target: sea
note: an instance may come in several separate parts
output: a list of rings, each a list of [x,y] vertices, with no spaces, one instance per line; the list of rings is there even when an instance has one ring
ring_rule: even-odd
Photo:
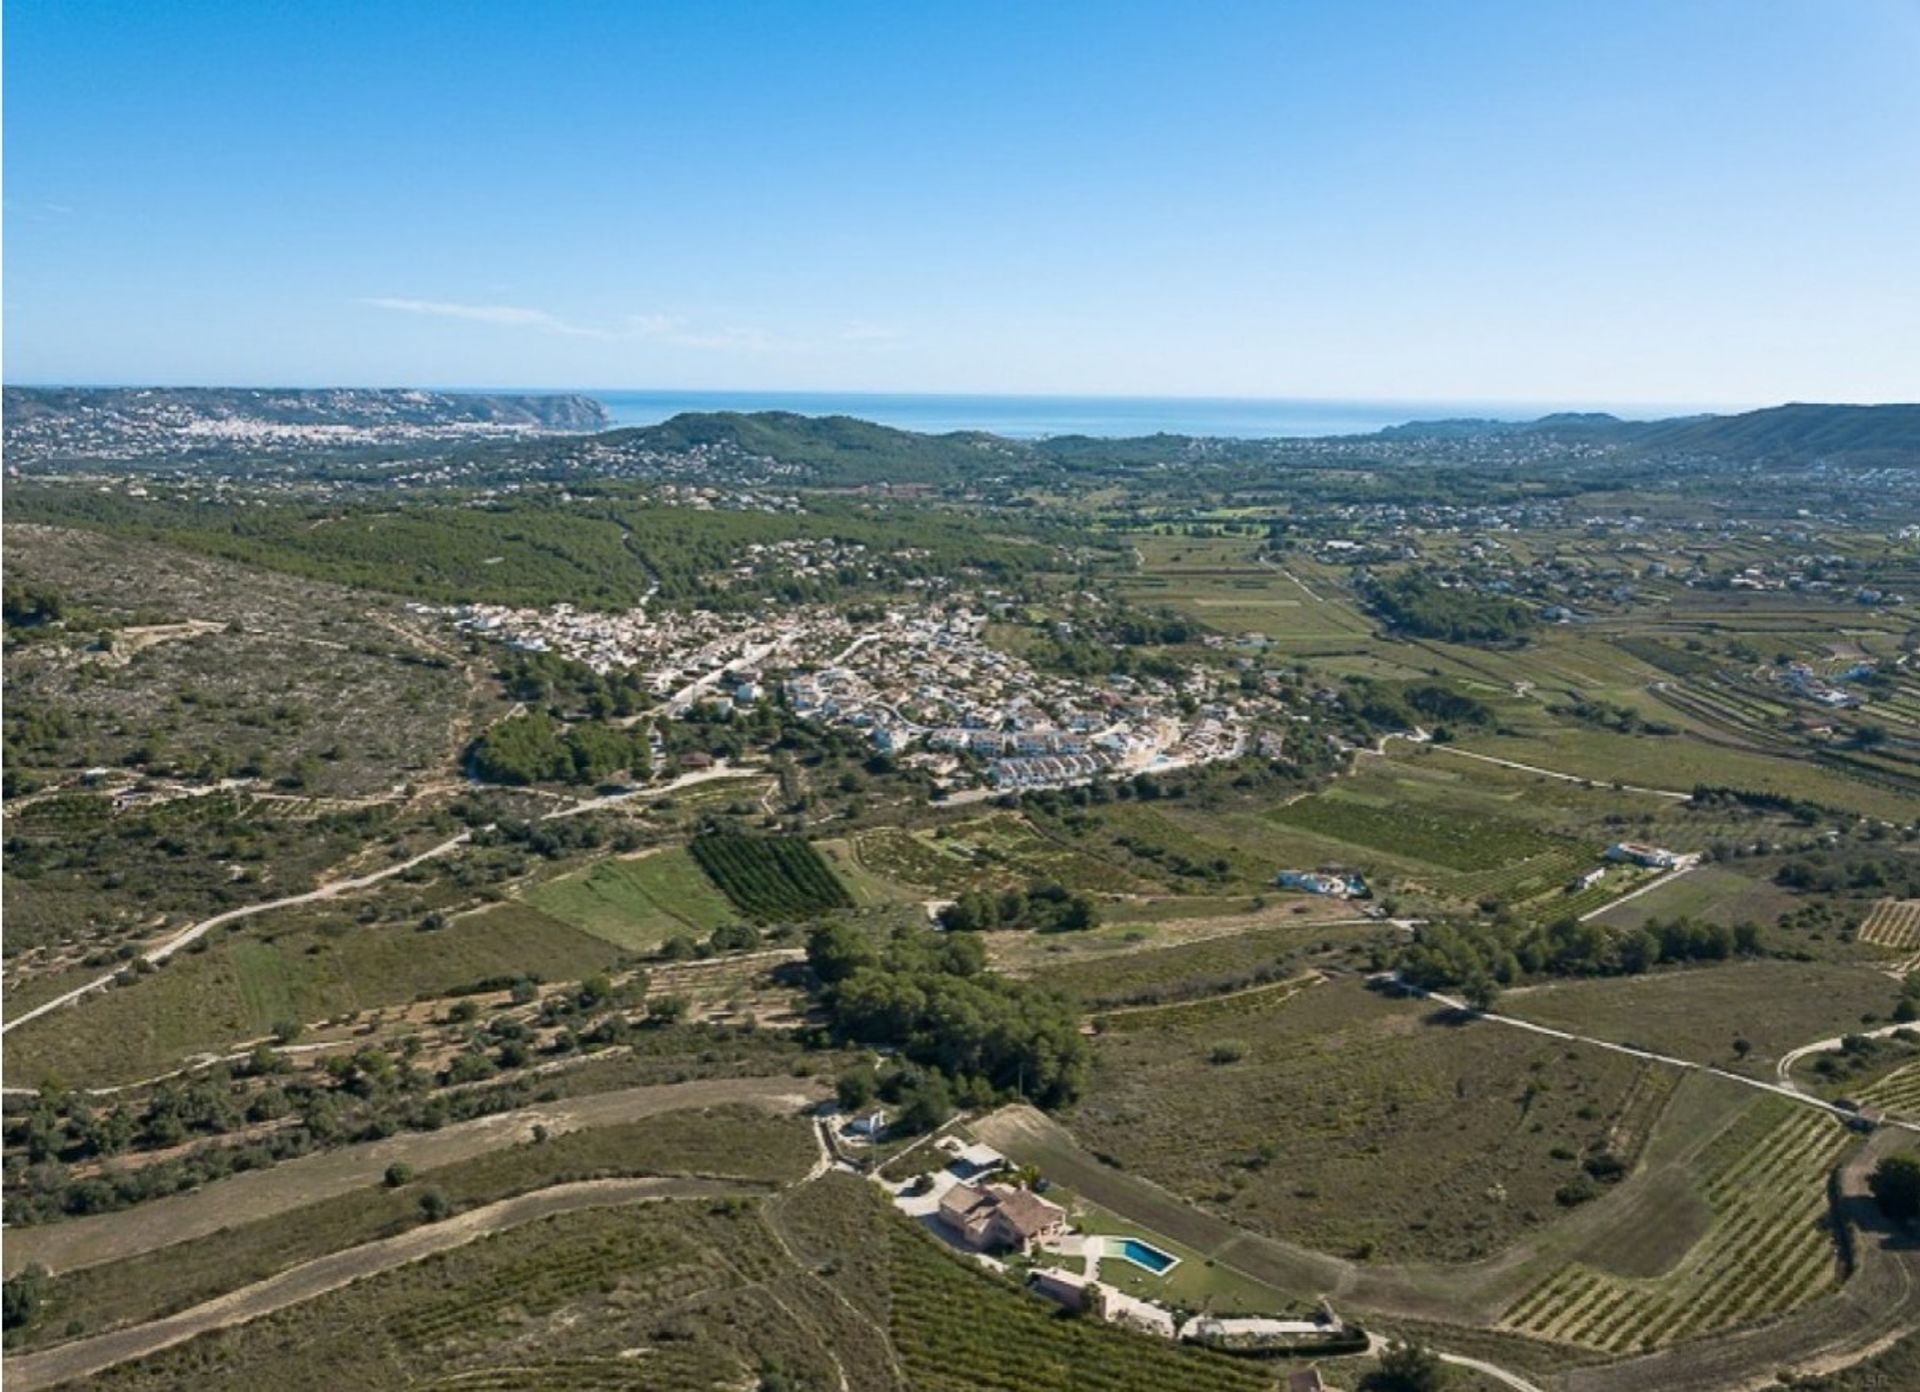
[[[1261,398],[700,391],[590,390],[579,393],[602,402],[618,427],[655,424],[683,412],[784,411],[807,415],[844,415],[915,432],[983,431],[1012,438],[1040,438],[1068,435],[1120,438],[1162,433],[1233,438],[1291,438],[1367,434],[1408,421],[1468,417],[1526,420],[1569,407],[1552,404],[1402,402]],[[1625,408],[1620,415],[1646,414]]]

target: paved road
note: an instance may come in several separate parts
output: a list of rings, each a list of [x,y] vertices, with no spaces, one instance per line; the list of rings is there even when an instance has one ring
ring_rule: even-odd
[[[4,1247],[5,1270],[10,1274],[35,1261],[57,1273],[133,1256],[378,1184],[389,1164],[401,1160],[420,1171],[450,1164],[529,1138],[536,1123],[554,1133],[630,1122],[666,1111],[731,1104],[795,1111],[819,1102],[826,1087],[815,1080],[784,1077],[711,1080],[633,1088],[556,1101],[423,1132],[409,1132],[375,1142],[325,1151],[223,1179],[197,1190],[143,1203],[132,1210],[9,1230]]]
[[[683,1198],[706,1198],[765,1192],[758,1188],[720,1181],[642,1178],[603,1180],[561,1184],[491,1204],[387,1238],[317,1258],[168,1317],[4,1361],[4,1382],[10,1392],[27,1392],[95,1374],[120,1363],[145,1357],[213,1330],[248,1322],[355,1282],[535,1220],[584,1209]]]

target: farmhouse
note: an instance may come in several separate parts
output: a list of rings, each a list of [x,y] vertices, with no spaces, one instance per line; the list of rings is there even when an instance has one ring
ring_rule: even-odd
[[[1672,852],[1662,848],[1642,843],[1622,842],[1610,846],[1606,854],[1609,860],[1634,864],[1649,868],[1670,869],[1678,863],[1679,858]]]
[[[1604,867],[1595,867],[1575,877],[1567,886],[1569,892],[1576,893],[1592,887],[1600,882],[1604,877],[1606,872]]]
[[[1064,1230],[1065,1210],[1022,1189],[1005,1186],[979,1186],[963,1182],[950,1187],[941,1198],[938,1214],[941,1223],[975,1251],[1003,1248],[1022,1250],[1036,1240],[1057,1235]]]

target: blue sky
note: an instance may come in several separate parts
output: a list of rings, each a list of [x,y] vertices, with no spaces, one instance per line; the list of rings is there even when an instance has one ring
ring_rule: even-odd
[[[5,7],[5,374],[8,381],[461,385],[1188,394],[1475,401],[1723,404],[1920,398],[1920,0],[1532,0],[1528,3],[881,3],[231,3],[10,0]]]

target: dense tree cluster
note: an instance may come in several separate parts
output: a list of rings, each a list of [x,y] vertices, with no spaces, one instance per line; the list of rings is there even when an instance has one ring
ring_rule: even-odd
[[[1444,586],[1423,571],[1409,569],[1389,578],[1374,578],[1366,587],[1367,598],[1392,627],[1417,636],[1460,642],[1508,642],[1524,639],[1538,622],[1528,606],[1518,601],[1465,588]]]
[[[1631,706],[1578,696],[1570,702],[1550,704],[1547,708],[1549,714],[1566,718],[1596,728],[1623,734],[1668,737],[1680,734],[1680,728],[1671,722],[1648,719],[1642,712]]]
[[[625,484],[586,485],[574,474],[565,493],[538,491],[480,506],[458,499],[388,500],[360,509],[279,505],[244,508],[159,494],[142,500],[63,488],[26,485],[9,498],[11,516],[148,539],[273,570],[434,600],[542,606],[562,602],[603,609],[628,608],[656,593],[661,601],[696,601],[714,609],[756,604],[769,595],[811,600],[834,599],[853,589],[884,590],[915,580],[972,572],[1007,582],[1052,563],[1053,550],[1006,535],[1013,522],[895,504],[884,509],[815,497],[803,514],[662,507]],[[731,573],[745,547],[799,538],[865,545],[871,564],[803,578],[777,566],[745,578]],[[516,448],[536,454],[542,446],[523,442]]]
[[[1610,976],[1642,973],[1664,963],[1725,960],[1764,952],[1759,928],[1745,923],[1732,927],[1682,918],[1625,930],[1564,918],[1544,926],[1504,922],[1426,925],[1401,951],[1396,964],[1404,978],[1427,989],[1461,987],[1473,991],[1512,984],[1532,975]]]
[[[831,923],[814,930],[807,952],[835,1033],[848,1040],[897,1047],[906,1058],[946,1076],[960,1100],[983,1105],[999,1098],[1020,1096],[1050,1107],[1072,1100],[1085,1082],[1090,1056],[1073,1011],[1061,997],[1032,984],[985,973],[986,953],[977,936],[902,929],[881,945],[846,924]]]
[[[1920,895],[1920,865],[1909,857],[1835,856],[1825,851],[1815,851],[1786,860],[1775,872],[1775,882],[1788,889],[1821,894],[1852,893],[1904,898]]]
[[[1396,1340],[1388,1343],[1379,1356],[1377,1369],[1367,1374],[1360,1384],[1367,1392],[1441,1392],[1452,1380],[1452,1370],[1431,1350],[1416,1344]]]
[[[1840,815],[1818,803],[1779,793],[1720,785],[1696,784],[1692,790],[1688,805],[1698,808],[1744,807],[1763,812],[1777,812],[1791,817],[1805,825],[1812,825],[1826,815]]]
[[[1876,1200],[1889,1217],[1901,1222],[1911,1222],[1920,1217],[1920,1157],[1909,1155],[1893,1155],[1881,1160],[1869,1177],[1869,1186]]]
[[[61,619],[66,611],[65,599],[56,591],[48,587],[24,581],[7,581],[4,586],[3,602],[0,606],[6,628],[30,628]]]
[[[474,741],[469,754],[474,775],[487,781],[516,785],[544,782],[595,784],[624,769],[643,779],[650,770],[650,752],[644,732],[591,723],[564,725],[538,710],[498,721]]]
[[[1377,729],[1408,730],[1421,726],[1487,725],[1494,719],[1491,708],[1470,695],[1438,682],[1414,683],[1403,686],[1357,678],[1348,695],[1347,706],[1367,724]]]
[[[940,926],[951,931],[1017,930],[1043,932],[1081,931],[1097,926],[1099,919],[1097,904],[1085,893],[1073,893],[1056,883],[1042,883],[1022,889],[1009,889],[996,894],[978,891],[968,892],[939,912]]]
[[[509,650],[500,666],[499,675],[507,695],[518,702],[552,708],[555,714],[578,712],[592,719],[631,716],[649,702],[638,668],[626,667],[601,673],[585,663],[553,653]]]

